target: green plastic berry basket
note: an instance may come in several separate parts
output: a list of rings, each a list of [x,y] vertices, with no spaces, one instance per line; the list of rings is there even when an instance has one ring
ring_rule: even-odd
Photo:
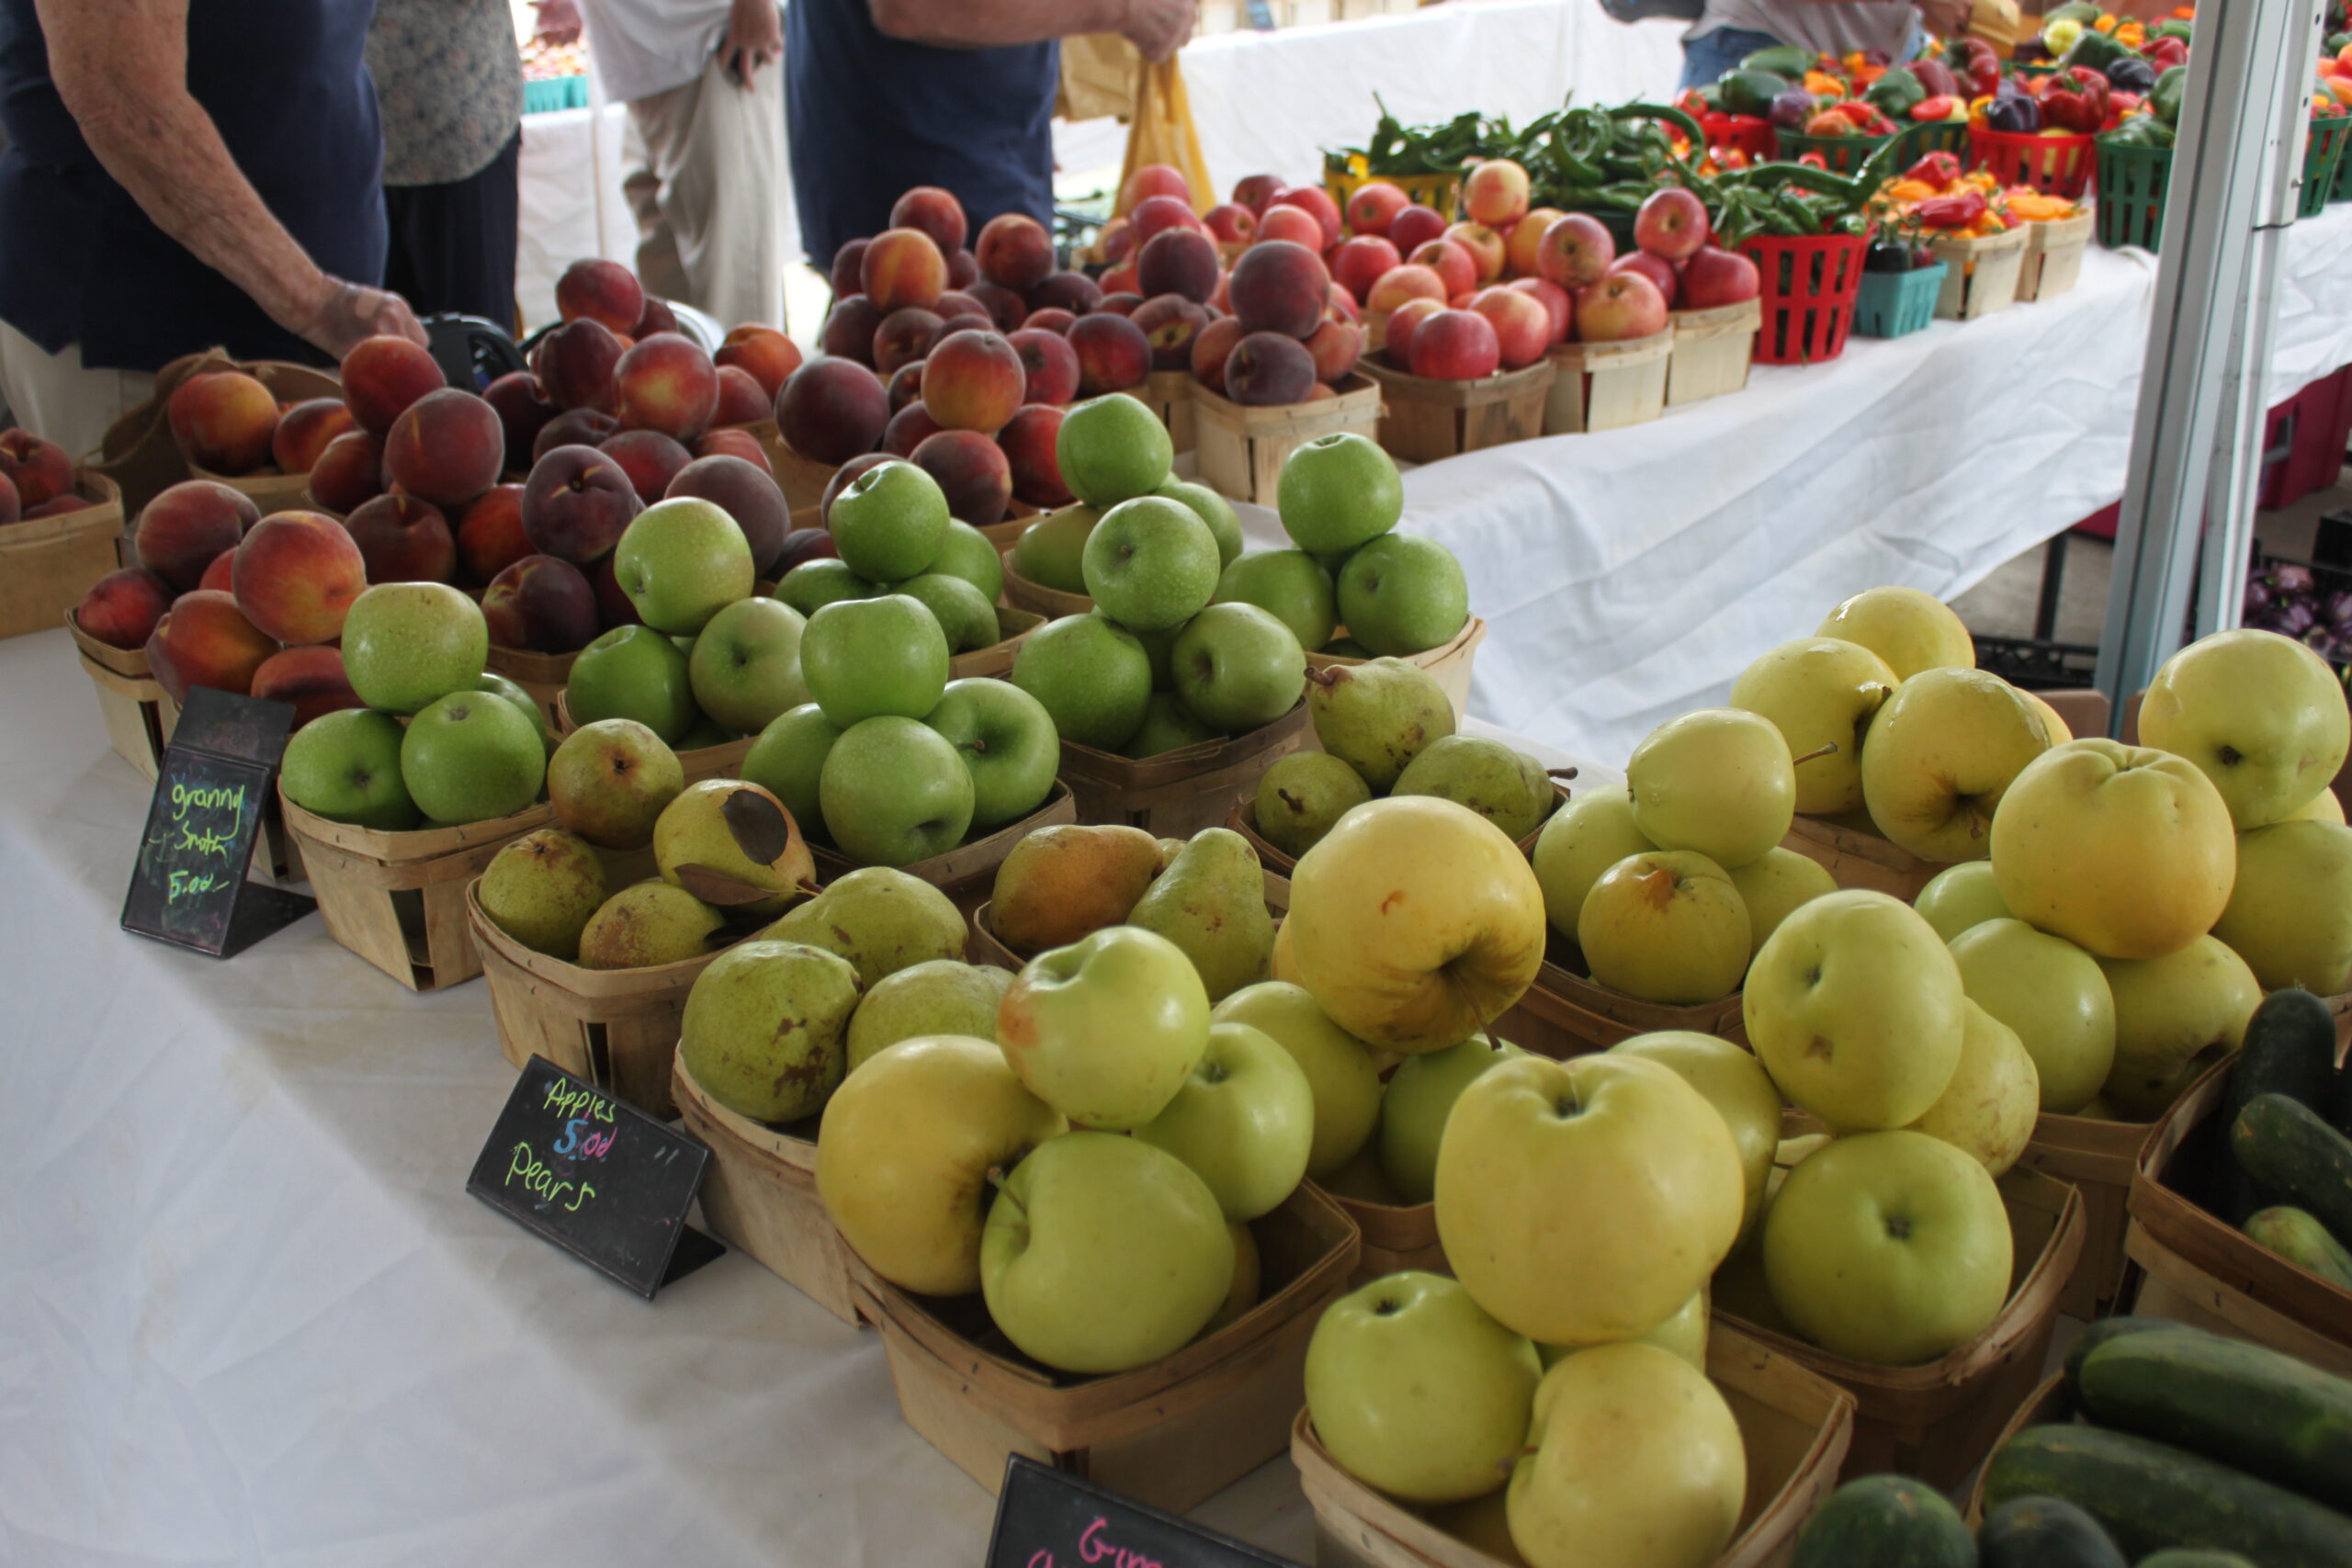
[[[2347,141],[2352,141],[2352,117],[2338,116],[2312,119],[2306,145],[2304,171],[2298,216],[2300,220],[2319,217],[2332,200],[2345,198],[2339,191],[2343,171],[2348,162],[2345,156]]]
[[[2099,243],[2109,248],[2134,246],[2155,252],[2161,248],[2165,201],[2174,156],[2173,149],[2114,145],[2102,141],[2097,148],[2097,231]]]
[[[1807,152],[1820,154],[1828,172],[1842,175],[1857,175],[1870,157],[1894,137],[1852,136],[1815,136],[1784,130],[1777,132],[1778,153],[1775,162],[1795,162]]]
[[[1968,122],[1962,119],[1915,123],[1898,134],[1905,144],[1900,157],[1912,161],[1936,152],[1949,152],[1960,157],[1965,164],[1969,151]]]

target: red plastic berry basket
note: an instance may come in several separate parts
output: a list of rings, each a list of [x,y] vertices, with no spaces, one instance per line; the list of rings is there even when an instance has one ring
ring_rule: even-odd
[[[1719,113],[1703,114],[1700,120],[1709,149],[1744,152],[1751,164],[1770,160],[1777,156],[1777,135],[1770,122],[1761,117]]]
[[[2051,135],[1994,131],[1973,124],[1969,129],[1971,167],[1989,170],[2003,186],[2028,186],[2042,193],[2078,200],[2089,186],[2096,165],[2096,138],[2086,134]]]
[[[1744,242],[1739,250],[1756,263],[1760,276],[1763,325],[1756,342],[1755,359],[1769,364],[1816,364],[1840,355],[1853,324],[1867,247],[1863,237],[1846,235],[1798,238],[1759,235]]]

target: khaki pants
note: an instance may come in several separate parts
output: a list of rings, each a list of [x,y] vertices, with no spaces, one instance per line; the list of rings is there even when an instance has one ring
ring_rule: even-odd
[[[713,55],[699,80],[629,104],[630,124],[625,150],[630,170],[622,186],[639,225],[637,272],[650,293],[695,306],[716,317],[722,330],[752,321],[784,328],[783,184],[786,173],[782,68],[773,64],[755,72],[750,90],[738,86]]]
[[[51,355],[6,323],[0,321],[0,389],[16,423],[62,447],[78,461],[95,453],[107,429],[120,415],[148,400],[154,380],[151,373],[84,367],[78,345],[71,344]]]

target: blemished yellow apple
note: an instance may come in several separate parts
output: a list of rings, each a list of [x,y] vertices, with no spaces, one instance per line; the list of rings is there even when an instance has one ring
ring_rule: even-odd
[[[1996,1179],[2006,1173],[2021,1155],[2032,1135],[2039,1112],[2039,1077],[2034,1062],[2016,1032],[1972,1000],[1963,1003],[1966,1019],[1961,1059],[1944,1092],[1911,1129],[1939,1138],[1977,1159]]]
[[[2307,803],[2282,820],[2307,820],[2346,825],[2346,818],[2342,802],[2332,787],[2319,792]]]
[[[1683,714],[1657,727],[1634,749],[1627,763],[1627,784],[1635,828],[1660,849],[1697,852],[1726,868],[1758,860],[1788,835],[1795,808],[1795,771],[1787,741],[1769,719],[1739,708],[1712,708]]]
[[[1837,890],[1837,882],[1829,871],[1817,861],[1792,850],[1776,846],[1757,861],[1726,871],[1740,897],[1749,919],[1751,958],[1788,914],[1804,903]]]
[[[1173,1154],[1206,1183],[1228,1223],[1253,1221],[1283,1203],[1304,1179],[1316,1125],[1313,1091],[1302,1068],[1270,1035],[1246,1023],[1211,1023],[1206,1049],[1176,1096],[1155,1118],[1134,1130],[1133,1136]]]
[[[1631,1341],[1657,1346],[1679,1357],[1703,1373],[1706,1368],[1711,1290],[1706,1286],[1658,1325]],[[1537,1353],[1546,1370],[1561,1359],[1592,1348],[1536,1345]]]
[[[2051,745],[2062,744],[2075,738],[2072,728],[2054,707],[2035,692],[2019,688],[2020,694],[2042,720]]]
[[[1628,857],[1604,874],[1589,895],[1577,925],[1577,943],[1596,982],[1647,1001],[1689,1005],[1719,999],[1736,990],[1750,959],[1749,924],[1746,908],[1727,873],[1705,856],[1692,852],[1657,851]]]
[[[1438,1232],[1449,1263],[1474,1298],[1501,1323],[1543,1343],[1588,1346],[1644,1333],[1682,1304],[1703,1283],[1736,1239],[1746,1201],[1739,1150],[1720,1113],[1670,1068],[1640,1056],[1603,1054],[1557,1061],[1528,1055],[1491,1068],[1464,1090],[1449,1116],[1439,1151],[1434,1203]]]
[[[1384,1089],[1377,1066],[1364,1043],[1331,1021],[1302,987],[1280,981],[1265,981],[1231,993],[1211,1010],[1211,1023],[1245,1023],[1262,1031],[1288,1052],[1306,1077],[1314,1100],[1314,1134],[1306,1174],[1318,1179],[1338,1169],[1365,1145],[1379,1120]]]
[[[1863,737],[1874,715],[1898,684],[1898,677],[1877,654],[1857,643],[1826,636],[1784,643],[1758,657],[1735,682],[1729,705],[1757,713],[1776,725],[1792,757],[1812,757],[1795,767],[1795,810],[1809,816],[1833,815],[1860,808],[1863,803],[1860,767]]]
[[[1352,809],[1301,858],[1293,874],[1291,905],[1277,939],[1277,977],[1295,979],[1334,1021],[1374,1048],[1409,1055],[1442,1049],[1467,1038],[1517,1004],[1540,970],[1547,932],[1542,889],[1528,861],[1502,831],[1478,814],[1440,797],[1410,795],[1374,800]]]
[[[2264,993],[2253,972],[2237,953],[2212,936],[2200,936],[2177,952],[2153,959],[2099,961],[2112,993],[2116,1024],[2116,1055],[2102,1094],[2122,1119],[2151,1122],[2166,1109],[2203,1066],[2209,1051],[2226,1054],[2240,1048],[2247,1022]]]
[[[1991,844],[1996,887],[2013,915],[2103,958],[2149,959],[2174,952],[2212,928],[2226,906],[2235,872],[2236,848],[2228,809],[2211,782],[2189,761],[2166,752],[2096,738],[2067,742],[2042,754],[2012,784],[1994,818]]]
[[[2143,743],[2188,758],[2215,783],[2240,830],[2280,822],[2328,786],[2344,765],[2352,731],[2344,686],[2325,662],[2303,643],[2268,631],[2243,628],[2212,634],[2180,650],[2159,670],[2143,697],[2137,724]]]
[[[1838,1138],[1792,1169],[1767,1213],[1762,1248],[1766,1277],[1775,1303],[1804,1338],[1834,1354],[1884,1366],[1910,1366],[1935,1359],[1975,1338],[1994,1323],[2009,1293],[2014,1246],[2009,1221],[1995,1180],[1976,1159],[1942,1140],[1908,1130]]]
[[[1627,857],[1657,849],[1634,824],[1632,799],[1623,791],[1600,790],[1577,794],[1549,818],[1540,831],[1531,860],[1544,896],[1547,919],[1554,929],[1574,942],[1578,919],[1591,887],[1610,867]]]
[[[1815,635],[1855,642],[1875,652],[1901,681],[1905,682],[1930,668],[1974,668],[1974,640],[1958,615],[1930,594],[1909,587],[1885,586],[1863,591],[1840,603],[1823,621]]]
[[[1951,863],[1984,858],[1989,852],[1989,828],[2003,794],[2020,772],[2048,749],[2049,739],[2041,719],[2016,688],[1994,674],[1972,669],[1937,668],[1907,680],[1879,711],[1864,741],[1861,769],[1865,800],[1871,818],[1889,840],[1927,861]]]
[[[1914,907],[1949,944],[1977,923],[2011,917],[2011,912],[2000,896],[1994,871],[1989,859],[1960,862],[1935,874],[1915,897]]]
[[[1963,1031],[1963,997],[1959,970],[1944,942],[1915,910],[1886,894],[1843,889],[1804,905],[1785,919],[1751,964],[1744,995],[1744,1017],[1750,1043],[1784,1097],[1832,1126],[1849,1133],[1905,1126],[1926,1112],[1944,1090],[1960,1058]]]
[[[1074,1124],[1097,1129],[1129,1131],[1156,1118],[1186,1085],[1208,1044],[1210,1006],[1197,970],[1183,950],[1157,933],[1133,926],[1112,926],[1038,955],[1023,967],[1000,1003],[997,1038],[1006,1060],[1031,1091],[1069,1116]]]
[[[1067,1130],[1066,1119],[1023,1088],[993,1042],[965,1036],[931,1036],[898,1043],[851,1075],[825,1107],[818,1139],[815,1181],[828,1217],[852,1248],[881,1277],[909,1291],[930,1295],[962,1295],[980,1288],[980,1241],[990,1196],[989,1172],[1012,1168],[1033,1148]]]
[[[2272,990],[2299,986],[2323,998],[2352,991],[2352,828],[2315,820],[2287,821],[2240,834],[2236,879],[2230,900],[2212,934],[2244,958],[2263,987]]]
[[[2041,1110],[2058,1114],[2075,1114],[2098,1093],[2112,1069],[2116,1045],[2115,1007],[2106,976],[2098,961],[2078,946],[2006,916],[1976,924],[1950,942],[1967,998],[2015,1032],[2036,1066]]]
[[[1747,1460],[1738,1424],[1724,1397],[1703,1374],[1674,1353],[1645,1343],[1604,1345],[1562,1359],[1537,1389],[1526,1454],[1514,1468],[1506,1498],[1511,1538],[1529,1568],[1703,1568],[1719,1558],[1736,1529],[1747,1492]]]
[[[1741,1156],[1746,1197],[1741,1231],[1744,1239],[1760,1215],[1781,1133],[1782,1100],[1769,1074],[1751,1053],[1714,1035],[1670,1030],[1635,1035],[1611,1047],[1611,1054],[1641,1055],[1671,1068],[1713,1105],[1724,1120]]]

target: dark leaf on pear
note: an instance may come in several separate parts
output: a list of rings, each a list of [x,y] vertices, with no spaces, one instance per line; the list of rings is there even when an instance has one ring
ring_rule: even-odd
[[[730,792],[720,811],[739,848],[754,864],[772,865],[785,854],[790,842],[792,822],[778,802],[759,789],[748,787]]]
[[[754,885],[709,866],[699,864],[685,864],[673,868],[678,886],[704,902],[721,908],[749,904],[775,897],[776,889]]]

